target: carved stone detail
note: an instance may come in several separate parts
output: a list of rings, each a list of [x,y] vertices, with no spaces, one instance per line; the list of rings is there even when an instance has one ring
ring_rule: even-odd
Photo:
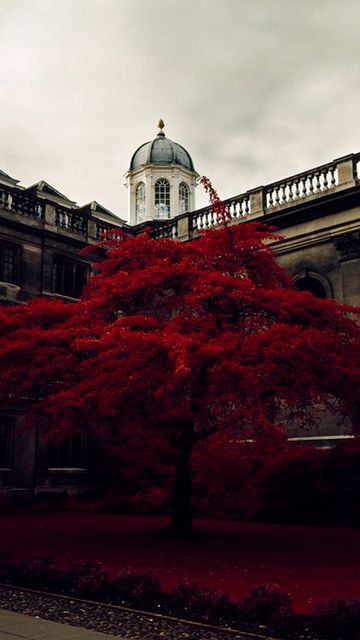
[[[360,258],[360,231],[350,233],[335,237],[334,240],[334,244],[336,248],[340,255],[340,258],[342,261]]]

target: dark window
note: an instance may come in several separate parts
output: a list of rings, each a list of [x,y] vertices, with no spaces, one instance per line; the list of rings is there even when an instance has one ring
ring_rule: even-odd
[[[11,461],[12,437],[15,419],[12,417],[4,416],[0,416],[0,467],[8,467],[11,465]]]
[[[62,295],[76,298],[80,297],[84,285],[85,285],[87,278],[87,266],[83,264],[73,262],[59,258],[55,258],[53,263],[52,288],[53,293],[57,293]]]
[[[57,446],[49,442],[48,451],[48,467],[65,467],[81,467],[83,464],[83,439],[81,434],[75,434],[67,438]]]
[[[327,297],[325,289],[322,283],[316,278],[309,276],[298,279],[295,282],[295,286],[298,290],[303,291],[307,291],[311,293],[314,297],[321,298],[325,299]]]
[[[11,245],[5,244],[0,246],[0,280],[3,282],[13,283],[17,283],[18,279],[19,265],[19,247]]]

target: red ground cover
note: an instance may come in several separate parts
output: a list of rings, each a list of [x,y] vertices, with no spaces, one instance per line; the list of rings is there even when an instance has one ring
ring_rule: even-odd
[[[52,556],[61,568],[80,561],[102,562],[105,569],[114,574],[125,568],[152,572],[158,576],[164,589],[169,589],[181,579],[187,578],[209,588],[219,588],[230,593],[234,599],[242,598],[254,587],[267,583],[276,583],[291,594],[296,609],[304,611],[311,609],[316,602],[327,597],[360,597],[360,530],[350,529],[274,525],[205,520],[196,521],[196,537],[189,541],[171,539],[159,532],[168,522],[168,518],[79,513],[44,514],[35,513],[0,516],[0,549],[22,558],[37,552]]]

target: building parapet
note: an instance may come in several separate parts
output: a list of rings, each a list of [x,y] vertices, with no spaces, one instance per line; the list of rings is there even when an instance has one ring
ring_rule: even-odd
[[[49,195],[40,197],[33,189],[24,189],[15,184],[9,184],[0,176],[0,209],[6,217],[15,215],[24,218],[33,225],[73,236],[85,242],[92,243],[98,242],[106,231],[120,227],[127,233],[138,235],[145,227],[150,228],[152,237],[156,239],[168,237],[181,240],[189,240],[197,236],[202,230],[214,227],[219,224],[218,214],[209,206],[165,220],[152,220],[131,227],[119,218],[105,220],[103,215],[97,217],[97,211],[75,206],[69,201],[69,207],[53,199]],[[224,201],[230,219],[235,223],[251,219],[256,219],[318,199],[329,193],[335,193],[356,186],[360,181],[360,153],[345,156],[314,168],[229,198]],[[99,205],[102,212],[107,211]],[[109,213],[109,218],[114,214]]]
[[[266,185],[248,191],[224,200],[230,218],[234,223],[252,219],[257,219],[279,211],[289,209],[293,206],[318,199],[329,193],[334,193],[350,188],[359,184],[360,172],[360,153],[355,153],[336,159],[331,162]],[[211,205],[188,213],[183,214],[162,223],[157,220],[157,226],[153,233],[155,238],[166,237],[178,238],[183,240],[190,239],[198,235],[199,231],[216,226],[219,222],[217,213],[213,211]]]

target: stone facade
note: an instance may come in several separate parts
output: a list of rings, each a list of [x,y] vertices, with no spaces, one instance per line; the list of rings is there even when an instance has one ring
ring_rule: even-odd
[[[71,302],[79,296],[90,269],[89,260],[78,252],[88,244],[96,244],[105,230],[117,227],[128,233],[137,234],[145,225],[151,227],[153,238],[170,237],[183,241],[193,240],[201,230],[217,225],[216,216],[209,207],[184,213],[166,220],[158,219],[130,226],[96,202],[79,207],[44,181],[25,189],[7,174],[0,172],[0,305],[21,304],[38,295],[59,296]],[[353,154],[316,168],[228,199],[226,203],[234,225],[249,220],[260,220],[276,227],[283,238],[274,245],[279,261],[292,275],[300,288],[309,290],[321,297],[332,297],[341,302],[360,305],[360,184],[358,169],[360,154]],[[24,497],[49,491],[77,491],[92,481],[88,470],[96,453],[93,443],[73,438],[56,449],[45,444],[39,434],[21,429],[24,407],[15,412],[2,407],[0,414],[0,492],[11,492]],[[321,446],[350,436],[348,426],[332,420],[326,421],[318,432],[308,434],[288,433],[296,441],[314,441]],[[155,168],[156,176],[164,173],[161,169]]]

